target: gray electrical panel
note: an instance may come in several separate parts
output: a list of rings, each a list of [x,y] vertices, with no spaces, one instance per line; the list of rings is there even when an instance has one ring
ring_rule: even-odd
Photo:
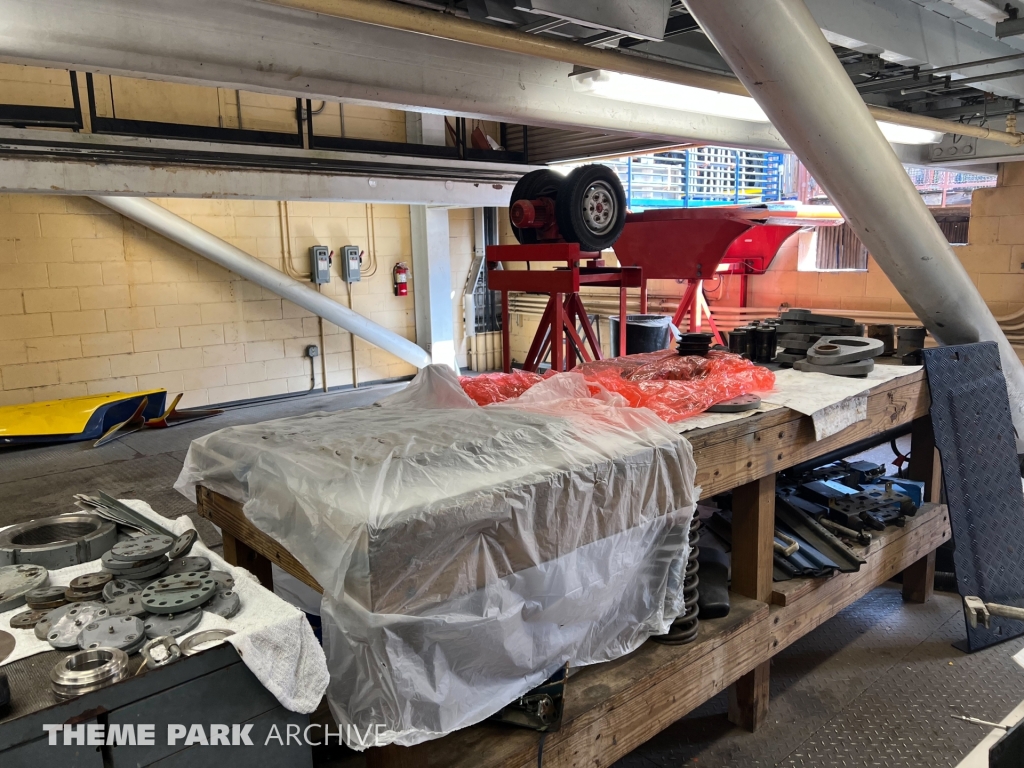
[[[322,284],[329,283],[331,278],[330,273],[330,265],[331,261],[329,248],[327,246],[318,245],[310,247],[310,263],[311,281],[316,284]]]
[[[344,281],[349,283],[361,281],[360,266],[360,250],[358,246],[350,246],[343,246],[343,251],[341,265],[341,274]]]

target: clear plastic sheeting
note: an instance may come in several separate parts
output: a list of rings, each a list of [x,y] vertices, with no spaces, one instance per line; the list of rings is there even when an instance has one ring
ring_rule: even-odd
[[[687,557],[687,532],[698,494],[690,445],[649,410],[628,407],[619,395],[592,396],[583,377],[567,373],[537,384],[513,403],[479,407],[462,390],[455,375],[444,367],[425,368],[407,389],[369,408],[314,414],[222,430],[192,442],[177,488],[189,495],[197,483],[243,502],[246,517],[289,550],[325,588],[321,609],[331,681],[327,695],[337,721],[359,728],[384,725],[383,743],[415,744],[481,721],[549,677],[566,662],[578,666],[614,659],[634,650],[650,636],[665,633],[681,608],[680,576]]]

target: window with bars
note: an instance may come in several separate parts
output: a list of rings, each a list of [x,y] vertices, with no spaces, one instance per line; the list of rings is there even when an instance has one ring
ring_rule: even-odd
[[[815,271],[867,270],[869,254],[866,248],[847,223],[834,227],[820,227],[816,229]],[[937,219],[937,223],[950,244],[961,245],[968,243],[969,215],[945,215]]]
[[[819,271],[864,270],[868,269],[868,251],[847,223],[839,226],[819,227],[816,231],[817,241],[815,263],[815,269]]]

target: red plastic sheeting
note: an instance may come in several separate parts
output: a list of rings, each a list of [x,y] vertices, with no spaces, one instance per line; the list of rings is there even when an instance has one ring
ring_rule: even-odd
[[[707,357],[681,356],[670,350],[633,355],[585,364],[573,370],[584,375],[590,384],[622,395],[631,406],[649,408],[665,421],[671,423],[701,413],[716,403],[749,393],[768,391],[774,387],[775,378],[772,372],[737,355],[725,352],[710,352]],[[520,370],[509,374],[500,373],[461,378],[463,388],[480,406],[516,398],[543,378]]]
[[[479,405],[483,406],[518,397],[535,384],[543,380],[543,377],[535,373],[519,370],[508,373],[483,374],[472,377],[460,377],[459,381],[464,391]]]

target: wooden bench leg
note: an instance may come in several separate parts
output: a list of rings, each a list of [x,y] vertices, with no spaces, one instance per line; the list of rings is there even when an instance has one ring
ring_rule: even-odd
[[[749,673],[740,678],[729,689],[729,719],[733,724],[751,731],[757,730],[767,719],[769,705],[770,661],[765,661]]]
[[[925,483],[924,501],[938,503],[941,499],[941,464],[935,444],[930,415],[916,419],[912,424],[911,441],[911,456],[908,472],[911,479]],[[924,603],[930,600],[934,591],[935,552],[933,551],[903,571],[903,597],[906,602]]]
[[[765,603],[770,601],[772,586],[775,497],[775,476],[772,474],[733,490],[732,537],[732,591]],[[766,719],[768,714],[770,661],[765,661],[738,680],[730,689],[729,720],[735,724],[752,731],[757,729]]]
[[[273,591],[272,562],[226,531],[222,531],[224,559],[230,564],[245,568],[255,575],[263,586]]]
[[[914,563],[903,571],[903,599],[908,602],[919,603],[925,603],[931,599],[934,587],[935,563],[936,554],[934,550]]]

